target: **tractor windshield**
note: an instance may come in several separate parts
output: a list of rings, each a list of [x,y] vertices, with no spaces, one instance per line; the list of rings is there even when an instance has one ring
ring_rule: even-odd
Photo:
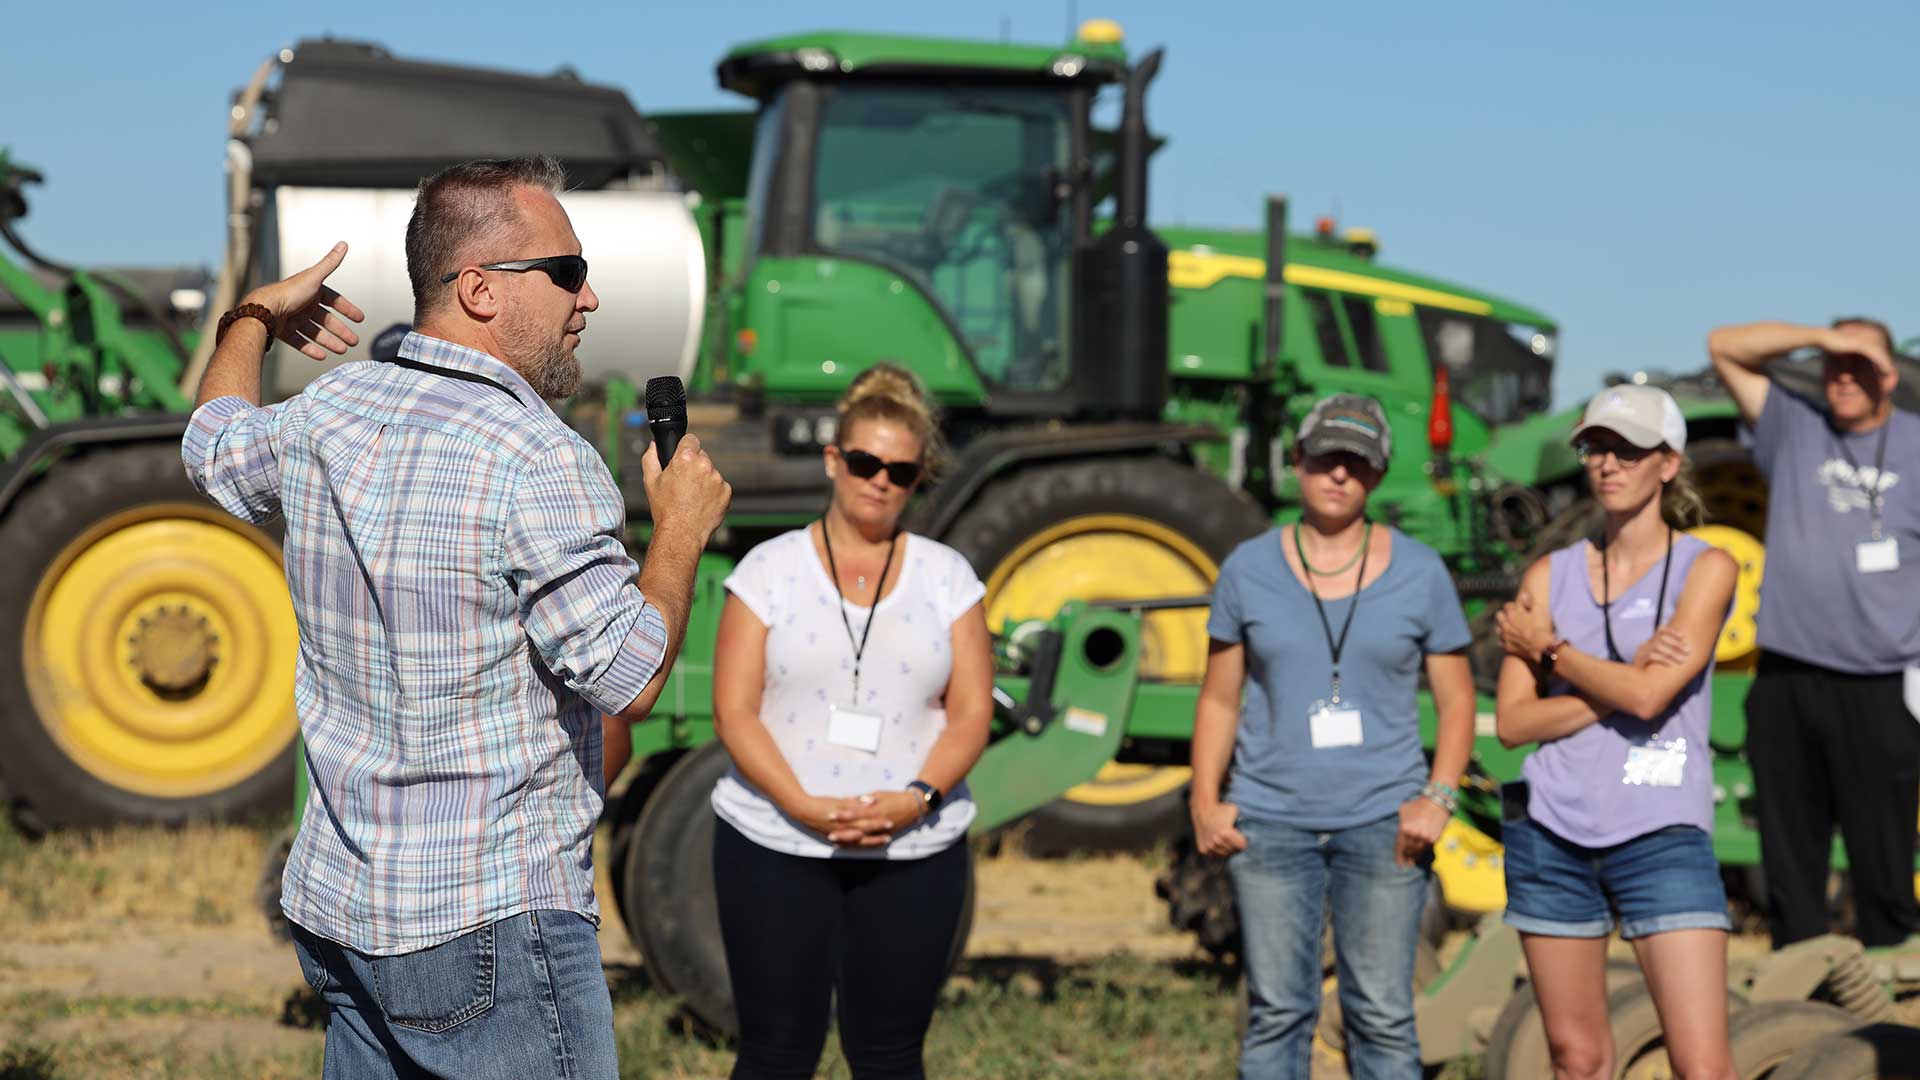
[[[1071,215],[1054,194],[1058,178],[1067,175],[1071,141],[1069,98],[1060,92],[958,84],[945,86],[868,84],[836,86],[822,104],[810,218],[812,241],[822,251],[882,264],[918,286],[942,311],[987,381],[999,389],[1030,393],[1060,388],[1068,375],[1068,273]]]
[[[1444,362],[1449,374],[1451,396],[1491,425],[1515,422],[1550,409],[1555,332],[1552,328],[1505,322],[1488,317],[1423,306],[1417,309],[1430,363],[1436,370]]]

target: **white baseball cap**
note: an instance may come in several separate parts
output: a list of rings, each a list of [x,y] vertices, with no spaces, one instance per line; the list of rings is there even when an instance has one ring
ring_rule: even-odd
[[[1663,445],[1675,451],[1683,451],[1687,442],[1686,423],[1675,400],[1664,390],[1647,385],[1624,384],[1603,390],[1589,401],[1582,417],[1571,436],[1575,440],[1590,429],[1601,428],[1613,432],[1637,447],[1648,450]]]

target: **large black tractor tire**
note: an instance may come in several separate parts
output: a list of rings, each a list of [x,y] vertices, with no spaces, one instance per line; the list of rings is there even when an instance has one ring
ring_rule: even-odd
[[[236,818],[271,809],[283,814],[292,793],[296,727],[292,689],[298,635],[280,564],[279,525],[255,529],[225,514],[193,489],[184,472],[177,443],[163,443],[89,452],[57,462],[9,509],[0,525],[0,547],[12,567],[0,581],[0,773],[19,820],[30,829]]]
[[[651,755],[642,761],[630,781],[617,796],[609,796],[602,813],[600,824],[608,829],[607,853],[609,881],[615,903],[624,921],[627,910],[626,890],[628,877],[626,867],[633,847],[632,836],[646,805],[672,768],[688,751],[671,750]]]
[[[1920,1028],[1890,1023],[1882,1023],[1825,1036],[1807,1044],[1776,1069],[1770,1080],[1920,1080]]]
[[[730,758],[718,740],[680,758],[653,791],[628,839],[631,849],[624,863],[623,917],[653,985],[682,998],[690,1015],[709,1030],[730,1038],[738,1035],[738,1023],[718,917],[712,851],[717,820],[709,801],[715,783],[727,772]],[[971,854],[961,917],[948,958],[949,973],[959,963],[975,915]]]
[[[1157,456],[1081,460],[1034,466],[992,483],[940,538],[964,554],[986,582],[989,626],[1005,620],[1049,617],[1065,599],[1101,600],[1208,593],[1221,563],[1237,545],[1269,528],[1269,521],[1254,504],[1219,479],[1188,464]],[[1079,850],[1139,850],[1177,834],[1187,823],[1185,766],[1116,765],[1030,816],[1025,843],[1030,853],[1053,854]],[[1205,670],[1205,609],[1156,613],[1143,624],[1141,676],[1196,681]]]
[[[1768,487],[1748,449],[1731,438],[1710,438],[1690,445],[1687,450],[1693,481],[1706,506],[1706,522],[1737,528],[1764,542],[1768,501]]]

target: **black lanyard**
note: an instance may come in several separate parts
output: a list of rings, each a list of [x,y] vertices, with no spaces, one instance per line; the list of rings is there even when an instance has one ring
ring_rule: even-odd
[[[836,594],[841,601],[839,606],[850,645],[854,648],[853,669],[853,705],[858,706],[858,685],[861,661],[877,614],[877,609],[894,556],[898,538],[897,530],[890,539],[888,554],[881,573],[877,581],[875,598],[863,631],[856,642],[844,595],[839,582],[827,523],[823,516],[821,522],[823,541]]]
[[[1314,576],[1304,552],[1300,523],[1294,526],[1295,546],[1328,643],[1332,665],[1331,690],[1331,705],[1340,704],[1340,660],[1357,608],[1370,554],[1371,522],[1367,522],[1363,537],[1358,576],[1349,609],[1337,640],[1334,636],[1330,621],[1313,580]]]
[[[471,372],[434,365],[406,358],[397,357],[384,361],[400,367],[468,382],[489,385],[506,394],[520,404],[525,405],[513,390],[504,384],[486,376]]]
[[[1603,542],[1600,551],[1602,559],[1603,590],[1602,607],[1605,638],[1610,659],[1615,662],[1625,662],[1615,644],[1610,622],[1610,576],[1607,563],[1606,546],[1603,534]],[[1673,530],[1670,525],[1667,530],[1667,545],[1660,586],[1654,614],[1654,622],[1657,630],[1664,611],[1664,601],[1667,593],[1673,545]]]
[[[1855,487],[1868,496],[1873,540],[1878,541],[1882,536],[1881,484],[1887,441],[1888,430],[1891,426],[1891,416],[1881,424],[1875,457],[1874,474],[1870,482],[1861,484],[1861,469],[1847,445],[1843,435],[1835,434],[1835,442],[1854,473]]]

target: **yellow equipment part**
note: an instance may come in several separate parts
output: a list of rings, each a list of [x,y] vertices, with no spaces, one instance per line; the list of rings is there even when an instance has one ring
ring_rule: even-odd
[[[986,620],[991,628],[1027,619],[1051,617],[1068,599],[1100,600],[1202,595],[1210,590],[1219,568],[1213,559],[1190,540],[1161,523],[1124,513],[1077,516],[1033,535],[1002,561],[986,581]],[[1207,651],[1205,609],[1153,612],[1144,619],[1141,636],[1141,678],[1195,682],[1204,674]],[[1108,764],[1094,780],[1068,790],[1064,798],[1085,804],[1109,806],[1138,803],[1178,790],[1191,776],[1187,767]]]
[[[1439,881],[1444,902],[1449,909],[1468,914],[1479,915],[1504,909],[1505,901],[1503,847],[1500,843],[1456,817],[1449,821],[1434,849],[1433,869]]]
[[[1707,525],[1688,530],[1689,534],[1725,551],[1734,558],[1739,568],[1732,609],[1716,644],[1715,657],[1716,665],[1722,668],[1748,668],[1757,661],[1757,615],[1765,566],[1765,552],[1763,544],[1748,532],[1728,525]]]
[[[24,651],[32,705],[56,742],[80,767],[115,787],[157,797],[189,797],[223,790],[255,774],[285,750],[297,731],[292,691],[299,636],[276,545],[261,533],[230,522],[212,508],[182,503],[152,503],[104,520],[66,546],[39,583],[27,615]]]

